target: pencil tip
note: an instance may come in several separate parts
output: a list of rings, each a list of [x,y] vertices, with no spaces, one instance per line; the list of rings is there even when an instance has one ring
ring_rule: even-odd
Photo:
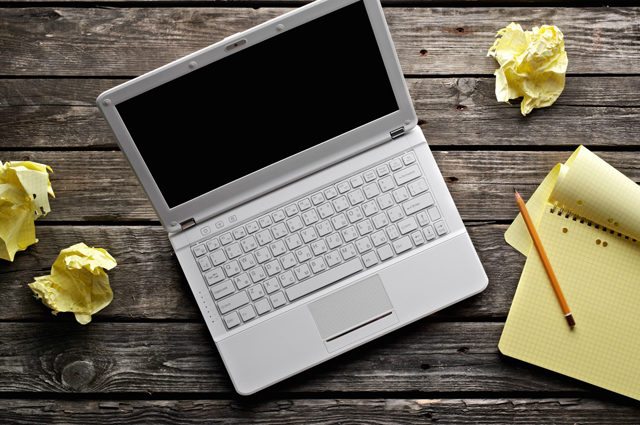
[[[565,315],[566,320],[572,330],[575,326],[575,321],[572,315],[572,313],[569,313]]]

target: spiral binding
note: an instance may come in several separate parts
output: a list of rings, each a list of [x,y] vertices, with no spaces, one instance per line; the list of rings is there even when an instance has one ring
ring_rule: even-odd
[[[628,236],[624,235],[619,232],[607,227],[594,222],[584,217],[579,215],[568,209],[564,206],[562,206],[556,203],[550,208],[549,212],[553,214],[557,214],[559,216],[564,216],[564,218],[573,220],[589,226],[607,233],[632,242],[637,244],[637,240]]]

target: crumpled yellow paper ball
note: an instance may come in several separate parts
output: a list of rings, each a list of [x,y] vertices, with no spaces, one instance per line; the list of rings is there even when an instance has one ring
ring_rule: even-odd
[[[47,214],[50,210],[48,195],[55,197],[48,175],[53,171],[49,166],[29,161],[17,161],[2,163],[0,160],[0,259],[13,261],[17,251],[25,250],[29,246],[37,242],[34,221],[38,218]]]
[[[495,91],[497,100],[503,102],[522,97],[521,110],[522,115],[526,115],[536,108],[546,107],[552,105],[562,92],[565,85],[565,75],[568,63],[563,34],[556,26],[544,25],[540,27],[534,27],[529,31],[524,31],[519,24],[513,23],[498,31],[496,40],[488,52],[488,56],[494,57],[501,67],[495,71],[496,81],[496,87]]]
[[[88,324],[91,320],[91,316],[109,305],[113,298],[113,293],[109,283],[109,278],[105,271],[114,268],[117,264],[115,259],[105,250],[101,248],[92,248],[83,243],[79,243],[61,251],[58,257],[52,266],[50,275],[35,277],[35,282],[29,284],[30,288],[43,303],[51,309],[54,315],[60,312],[73,312],[77,321],[82,324]]]

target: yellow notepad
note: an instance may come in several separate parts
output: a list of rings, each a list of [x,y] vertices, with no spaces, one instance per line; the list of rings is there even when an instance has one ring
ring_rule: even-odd
[[[566,163],[557,165],[549,174],[530,199],[527,205],[575,319],[577,325],[572,331],[568,326],[539,257],[531,241],[522,218],[518,216],[505,234],[506,241],[528,257],[499,344],[500,351],[504,354],[640,400],[640,241],[640,187],[581,145]]]

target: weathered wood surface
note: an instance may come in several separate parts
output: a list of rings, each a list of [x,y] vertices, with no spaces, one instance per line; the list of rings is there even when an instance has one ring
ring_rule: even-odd
[[[233,394],[233,388],[204,323],[95,323],[85,326],[69,321],[55,323],[24,323],[0,322],[0,371],[0,393],[29,392],[154,393],[184,393]],[[427,319],[420,321],[345,354],[278,385],[268,391],[272,395],[277,393],[420,392],[432,393],[481,392],[486,395],[498,392],[564,392],[596,394],[603,391],[558,374],[546,373],[533,366],[503,357],[498,351],[497,345],[504,324],[488,322],[454,322],[438,323]]]
[[[137,180],[120,151],[13,151],[0,153],[0,160],[29,160],[50,164],[53,168],[52,183],[57,197],[51,201],[52,212],[38,222],[75,221],[110,222],[155,221],[157,217]],[[517,187],[525,196],[529,196],[539,183],[556,163],[566,161],[571,151],[532,152],[522,151],[435,151],[434,155],[457,205],[463,219],[480,221],[511,220],[516,215],[517,209],[513,201],[513,186]],[[635,181],[640,183],[640,153],[634,152],[597,152],[603,158]]]
[[[556,425],[601,424],[637,425],[640,407],[621,402],[614,405],[599,400],[580,398],[504,398],[488,399],[468,398],[446,399],[376,399],[337,399],[231,400],[162,400],[154,401],[134,400],[130,401],[102,400],[75,401],[45,400],[0,400],[0,416],[8,419],[10,423],[31,425],[38,422],[76,424],[84,425],[90,423],[114,424],[146,422],[156,424],[232,424],[245,425],[249,422],[260,425],[288,424],[293,425],[351,423],[388,425],[419,424],[498,424],[537,425],[551,422]]]
[[[277,16],[290,9],[280,8],[8,8],[0,9],[0,37],[3,41],[3,53],[0,57],[0,75],[87,75],[100,76],[140,74],[240,31]],[[528,27],[543,23],[557,24],[567,36],[567,51],[570,59],[569,72],[595,74],[636,73],[640,64],[640,28],[635,24],[640,19],[639,8],[387,8],[386,15],[404,71],[409,74],[492,74],[495,68],[494,59],[485,56],[497,30],[512,21],[517,21]]]
[[[113,302],[94,318],[99,321],[118,320],[202,320],[200,314],[162,228],[157,226],[38,226],[37,234],[41,242],[17,256],[15,263],[0,262],[0,286],[4,302],[0,314],[0,320],[18,321],[23,320],[64,321],[73,320],[71,315],[53,317],[40,301],[35,299],[26,284],[32,282],[33,277],[46,274],[61,248],[82,241],[91,246],[105,247],[119,262],[119,266],[109,272],[110,281],[115,294]],[[506,316],[518,281],[524,258],[507,245],[502,238],[507,225],[481,225],[468,228],[483,263],[490,280],[489,287],[481,294],[438,313],[436,317],[440,320],[502,319]]]

